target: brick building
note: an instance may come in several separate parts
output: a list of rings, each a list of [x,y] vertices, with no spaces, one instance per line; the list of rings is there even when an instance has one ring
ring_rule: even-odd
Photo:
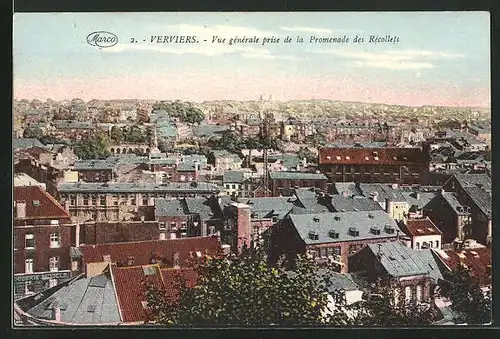
[[[328,261],[333,263],[342,274],[348,271],[349,257],[368,244],[395,241],[399,238],[401,232],[397,224],[386,212],[380,211],[362,211],[331,213],[322,213],[290,214],[272,229],[269,252],[271,261],[277,260],[278,256],[285,255],[291,262],[297,254],[307,254],[319,261]]]
[[[326,191],[328,178],[324,175],[320,173],[292,172],[283,172],[269,172],[270,180],[270,189],[272,193],[272,196],[289,196],[293,194],[295,188],[299,187],[302,188],[307,188],[314,187]]]
[[[69,257],[70,248],[74,243],[75,236],[79,226],[72,223],[70,214],[47,192],[39,186],[19,186],[14,188],[14,290],[14,295],[19,296],[37,292],[52,286],[71,277],[70,256]]]
[[[427,174],[429,170],[429,162],[427,152],[420,148],[373,147],[365,147],[359,143],[351,147],[324,147],[319,149],[319,169],[329,178],[331,182],[352,182],[375,183],[391,182],[401,184],[421,184],[427,180]]]

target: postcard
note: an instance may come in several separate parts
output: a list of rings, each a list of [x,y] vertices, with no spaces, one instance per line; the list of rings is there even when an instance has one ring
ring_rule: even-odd
[[[157,329],[172,327],[217,328],[231,327],[288,328],[311,326],[332,327],[470,325],[491,324],[492,242],[490,36],[489,12],[463,12],[239,12],[15,13],[13,25],[13,257],[12,324],[14,328],[149,326]]]

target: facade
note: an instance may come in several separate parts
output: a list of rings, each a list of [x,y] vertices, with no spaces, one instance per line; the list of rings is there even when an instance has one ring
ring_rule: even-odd
[[[352,212],[305,214],[289,215],[272,230],[270,256],[274,261],[282,254],[292,259],[297,254],[307,254],[319,261],[331,262],[336,266],[339,272],[343,273],[348,272],[349,257],[364,247],[368,244],[396,241],[402,233],[397,224],[385,211],[356,211]]]
[[[242,160],[237,154],[233,154],[228,152],[224,150],[213,150],[212,153],[215,159],[214,166],[216,171],[225,171],[236,170],[240,169],[242,164]]]
[[[19,186],[14,188],[14,293],[16,297],[32,294],[56,285],[61,282],[71,278],[70,255],[69,257],[70,247],[74,245],[75,233],[78,232],[79,225],[72,223],[70,214],[47,192],[39,186]]]
[[[296,187],[305,188],[314,187],[322,190],[326,190],[327,183],[328,179],[325,175],[318,173],[294,172],[269,172],[270,180],[270,189],[273,196],[288,196],[292,195]]]
[[[238,197],[247,198],[251,196],[251,190],[252,184],[250,179],[245,177],[245,172],[241,171],[225,171],[223,175],[223,179],[222,181],[225,195]]]
[[[425,217],[426,218],[413,219],[415,218],[403,220],[400,224],[401,228],[411,240],[411,248],[416,249],[441,249],[442,243],[442,233],[436,226],[429,218]]]
[[[213,194],[218,194],[220,190],[218,186],[204,182],[178,183],[156,184],[146,183],[62,183],[57,186],[59,199],[68,209],[73,215],[83,219],[116,221],[119,220],[132,220],[135,218],[139,218],[150,211],[154,205],[155,198],[172,198],[209,196]]]
[[[331,182],[354,182],[373,183],[392,182],[400,184],[420,184],[424,181],[429,170],[429,162],[427,154],[424,150],[417,148],[375,147],[371,148],[356,147],[325,147],[319,149],[319,169],[329,178]]]

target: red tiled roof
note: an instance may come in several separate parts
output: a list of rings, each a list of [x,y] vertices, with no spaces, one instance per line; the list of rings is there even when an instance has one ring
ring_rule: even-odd
[[[33,147],[23,150],[30,155],[35,157],[37,158],[42,154],[55,154],[55,153],[51,151],[37,146],[33,146]]]
[[[319,151],[319,164],[353,164],[370,165],[374,164],[385,165],[423,165],[427,162],[427,157],[424,152],[418,148],[321,148]]]
[[[26,219],[47,219],[70,218],[71,216],[58,201],[42,188],[38,186],[16,186],[14,189],[14,200],[17,202],[24,201],[26,204]],[[40,205],[35,205],[33,201],[38,201]]]
[[[111,268],[120,310],[124,322],[137,322],[146,320],[146,310],[143,305],[142,301],[146,301],[145,292],[142,282],[146,279],[150,280],[156,288],[162,288],[163,286],[162,278],[157,265],[148,265],[157,274],[145,276],[143,266],[123,267],[119,268],[115,265],[112,265]]]
[[[187,287],[192,287],[196,282],[198,277],[196,272],[192,269],[160,269],[158,265],[152,265],[125,267],[118,267],[112,264],[111,269],[112,273],[121,314],[124,322],[139,322],[147,320],[147,311],[142,301],[146,301],[144,285],[142,285],[143,281],[150,281],[158,290],[165,291],[168,297],[176,298],[178,292],[175,286],[175,279],[176,275],[181,275],[186,281]],[[155,273],[145,275],[144,268]]]
[[[442,233],[430,219],[427,216],[426,218],[412,219],[408,219],[405,226],[409,233],[413,236],[437,235],[441,235]]]
[[[220,239],[216,236],[208,236],[206,237],[194,237],[166,240],[157,240],[119,243],[111,243],[92,245],[84,245],[80,246],[84,263],[103,262],[104,255],[110,255],[111,262],[123,266],[127,265],[129,257],[133,257],[133,265],[147,265],[152,263],[155,258],[156,262],[160,261],[167,266],[173,266],[173,257],[175,252],[179,252],[179,265],[186,268],[189,264],[190,252],[196,257],[196,252],[213,255],[217,253],[221,249]]]
[[[457,268],[460,263],[465,264],[470,272],[477,278],[480,285],[485,286],[491,284],[491,268],[487,268],[492,265],[492,258],[491,249],[486,247],[481,248],[461,249],[444,251],[448,258],[444,258],[441,254],[440,256],[442,260],[447,266],[453,270]]]

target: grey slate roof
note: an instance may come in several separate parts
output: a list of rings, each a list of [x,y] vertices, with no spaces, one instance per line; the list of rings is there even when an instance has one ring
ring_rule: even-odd
[[[148,163],[148,158],[143,156],[138,156],[134,154],[130,154],[122,156],[111,156],[105,159],[78,160],[74,164],[76,170],[103,170],[108,169],[115,170],[119,167],[123,165],[131,165],[144,163]]]
[[[454,176],[459,183],[462,187],[481,186],[486,190],[492,191],[491,190],[491,177],[490,177],[486,174],[455,174]]]
[[[334,291],[352,291],[357,290],[359,289],[358,285],[354,282],[350,274],[343,274],[335,272],[331,272],[329,273],[331,285],[329,286],[329,290],[333,292]]]
[[[383,211],[371,211],[369,212],[363,211],[305,214],[290,214],[288,217],[300,236],[306,244],[330,243],[350,241],[357,241],[367,239],[377,239],[390,237],[394,237],[398,230],[403,234],[395,221],[388,214]],[[349,234],[349,229],[354,226],[359,233],[359,236],[353,236]],[[312,240],[309,235],[310,230],[318,233],[318,240]],[[339,234],[339,238],[332,238],[328,235],[330,230],[334,230]],[[394,230],[394,234],[389,234],[384,229],[386,225],[391,226]],[[374,234],[369,230],[376,225],[380,230],[380,234]]]
[[[354,182],[337,182],[333,184],[333,186],[337,194],[343,194],[343,192],[347,192],[348,195],[358,195],[362,194],[358,191]]]
[[[347,211],[370,211],[383,210],[379,203],[376,202],[371,199],[364,197],[345,197],[341,195],[332,195],[331,200],[331,204],[335,212],[341,212],[342,210]]]
[[[211,219],[214,215],[212,208],[208,199],[202,198],[185,198],[185,201],[187,208],[188,213],[193,214],[198,214],[202,220],[206,220]]]
[[[39,147],[43,148],[46,146],[37,139],[35,138],[13,138],[12,143],[13,149],[26,149],[34,147]]]
[[[195,171],[196,169],[196,165],[193,163],[190,162],[186,163],[182,162],[177,164],[176,170],[180,172],[188,172]]]
[[[168,199],[155,199],[155,217],[183,216],[187,215],[187,212],[182,200],[178,199],[166,200]]]
[[[103,274],[90,278],[81,277],[71,281],[60,288],[47,298],[31,308],[26,312],[35,317],[43,319],[52,319],[52,306],[55,302],[61,309],[61,321],[64,322],[80,324],[94,324],[115,323],[120,322],[120,317],[114,288],[111,280],[107,274]],[[94,308],[93,312],[89,311]]]
[[[64,193],[69,192],[104,192],[114,193],[129,192],[156,192],[177,193],[181,192],[200,193],[216,193],[220,191],[220,188],[216,185],[205,182],[197,182],[195,187],[192,183],[183,182],[177,183],[173,182],[164,184],[146,183],[141,182],[131,183],[117,183],[113,182],[107,183],[89,183],[80,182],[76,183],[59,183],[57,186],[57,190]]]
[[[65,120],[54,120],[53,122],[54,126],[58,129],[93,129],[96,127],[93,123],[85,121]]]
[[[388,274],[394,277],[401,277],[415,275],[428,275],[436,280],[443,278],[430,249],[422,250],[415,250],[398,242],[387,242],[385,243],[368,245],[369,250],[375,255]],[[381,253],[381,258],[377,257],[377,253]]]
[[[469,196],[474,202],[477,206],[487,217],[491,219],[492,213],[492,197],[491,192],[487,192],[479,187],[469,186],[471,187],[464,187],[464,189]]]
[[[281,161],[285,167],[289,169],[294,168],[296,168],[298,164],[299,165],[300,161],[299,157],[295,154],[280,154],[276,155],[270,155],[267,159],[271,162]]]
[[[283,218],[291,210],[294,205],[293,200],[295,199],[288,197],[263,197],[259,198],[240,198],[237,202],[247,204],[250,206],[250,211],[253,219],[260,219],[269,218],[275,216],[279,218]]]
[[[415,192],[402,192],[403,195],[410,206],[415,206],[419,209],[423,208],[425,206],[436,196],[436,192],[419,192],[418,195],[418,200],[417,197],[417,193]]]
[[[295,172],[290,172],[280,171],[278,172],[270,172],[270,178],[273,180],[324,180],[328,180],[327,178],[324,174],[318,173]]]
[[[458,199],[455,193],[447,192],[446,192],[441,196],[455,212],[461,214],[459,213],[464,213],[464,209],[465,207]],[[432,200],[427,206],[426,204],[426,209],[428,208],[432,208]]]
[[[214,156],[216,158],[221,158],[223,157],[228,158],[232,158],[236,160],[241,160],[241,159],[237,154],[231,153],[226,150],[212,150],[212,152],[211,152]]]
[[[242,171],[225,171],[223,175],[223,183],[242,183],[245,181],[244,172]]]
[[[372,193],[377,192],[379,201],[383,201],[387,199],[394,202],[405,202],[406,200],[399,189],[400,188],[393,189],[390,184],[370,184],[360,183],[359,188],[361,192],[365,197],[369,197]]]

